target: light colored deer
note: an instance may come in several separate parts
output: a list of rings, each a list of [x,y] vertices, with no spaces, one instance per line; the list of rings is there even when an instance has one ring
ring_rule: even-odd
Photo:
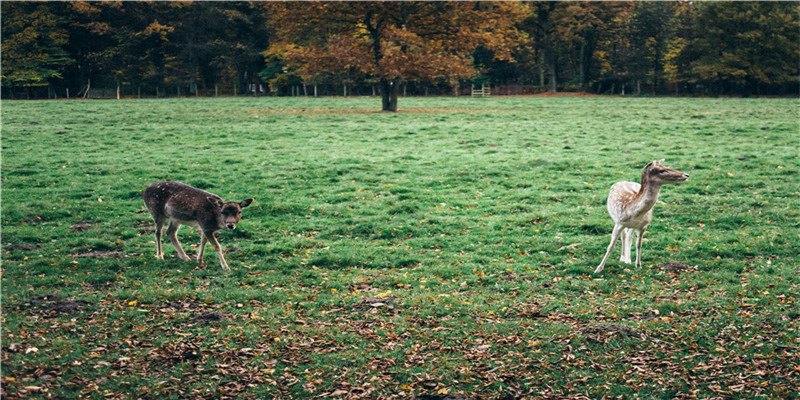
[[[657,201],[661,186],[665,184],[681,182],[688,179],[688,174],[666,167],[661,164],[664,160],[650,162],[644,167],[641,177],[641,184],[633,182],[624,181],[615,183],[611,188],[607,202],[607,209],[615,225],[612,232],[611,241],[601,262],[594,272],[597,273],[601,272],[618,238],[622,232],[622,254],[619,261],[630,264],[631,260],[630,256],[632,233],[636,231],[636,267],[641,268],[641,246],[644,233],[653,217],[652,211]]]
[[[156,259],[163,259],[161,240],[163,226],[168,223],[167,234],[176,249],[178,257],[189,262],[190,258],[183,250],[176,235],[180,225],[188,225],[199,229],[201,240],[197,256],[200,266],[204,266],[203,255],[206,242],[210,242],[216,251],[223,269],[230,270],[226,262],[220,245],[216,237],[216,232],[222,229],[234,229],[241,218],[241,209],[251,204],[254,199],[247,199],[241,202],[224,202],[220,197],[210,193],[179,182],[157,182],[146,188],[143,193],[144,202],[151,214],[156,225]]]

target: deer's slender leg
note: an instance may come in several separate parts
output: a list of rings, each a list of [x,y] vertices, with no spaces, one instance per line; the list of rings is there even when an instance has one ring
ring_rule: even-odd
[[[209,241],[212,245],[217,253],[219,257],[221,265],[224,270],[230,270],[229,266],[228,266],[223,254],[221,247],[217,239],[213,233],[206,235]]]
[[[632,240],[633,228],[625,228],[621,234],[621,246],[622,248],[620,261],[629,264],[631,263],[631,256]]]
[[[613,249],[618,237],[620,233],[623,228],[622,225],[618,224],[614,226],[611,237],[611,241],[603,258],[601,262],[593,273],[598,273],[602,271],[607,260],[610,254]]]
[[[176,249],[178,257],[185,261],[189,261],[190,259],[186,254],[183,249],[177,238],[176,234],[180,226],[180,224],[176,222],[172,221],[169,226],[167,230],[167,234]]]
[[[204,232],[200,231],[201,239],[200,245],[198,250],[197,259],[199,263],[199,266],[203,266],[204,264],[203,256],[207,241],[208,241]]]
[[[155,258],[163,260],[163,255],[161,239],[162,237],[162,232],[164,224],[164,220],[155,220],[156,228],[155,227],[156,247],[156,251]]]
[[[641,257],[640,259],[641,252],[642,242],[646,227],[639,230],[637,230],[636,251],[636,266],[637,268],[641,268]]]

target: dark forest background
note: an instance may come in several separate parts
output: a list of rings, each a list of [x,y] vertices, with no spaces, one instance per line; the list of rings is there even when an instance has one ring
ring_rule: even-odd
[[[512,58],[499,58],[489,49],[478,45],[471,56],[475,74],[471,78],[454,80],[444,74],[416,76],[402,81],[402,93],[409,95],[460,94],[472,85],[490,84],[496,94],[523,94],[550,91],[582,91],[603,94],[661,95],[797,95],[800,88],[800,27],[798,2],[708,2],[524,2],[524,14],[512,24],[519,34]],[[2,2],[2,98],[15,98],[213,96],[218,95],[375,95],[376,79],[365,74],[328,74],[307,82],[277,53],[268,51],[275,42],[299,38],[277,38],[278,26],[299,22],[275,17],[274,4],[243,2]],[[412,16],[414,3],[406,3],[397,9]],[[460,28],[470,30],[468,22]],[[304,4],[293,5],[302,11]]]

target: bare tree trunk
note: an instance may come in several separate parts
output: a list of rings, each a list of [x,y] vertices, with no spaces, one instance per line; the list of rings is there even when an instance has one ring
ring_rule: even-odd
[[[544,52],[540,51],[539,75],[539,86],[545,86],[545,66],[546,62]]]
[[[308,97],[308,93],[307,86],[304,82],[303,85],[303,92],[305,97]]]
[[[141,99],[141,86],[137,86],[137,98],[140,99]]]
[[[215,97],[218,97],[218,84],[215,83]]]
[[[641,80],[639,79],[637,79],[636,94],[638,96],[642,95],[641,94]]]
[[[397,87],[396,82],[386,79],[380,79],[380,88],[382,100],[382,111],[387,112],[397,112]]]
[[[581,45],[579,60],[580,90],[586,92],[586,80],[587,80],[585,52],[586,52],[587,44],[585,39]]]
[[[120,83],[121,82],[117,81],[116,92],[116,99],[119,100],[120,100]]]
[[[68,99],[70,98],[69,89],[70,88],[66,88],[66,98]],[[12,91],[12,99],[13,97],[13,89]]]
[[[314,97],[317,97],[318,93],[317,88],[317,84],[314,84]]]

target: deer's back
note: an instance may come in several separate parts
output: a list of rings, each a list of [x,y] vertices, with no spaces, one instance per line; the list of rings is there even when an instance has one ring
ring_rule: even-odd
[[[202,226],[206,220],[211,223],[215,213],[214,206],[208,201],[208,197],[220,198],[209,192],[178,182],[158,182],[147,187],[143,193],[144,202],[152,214],[157,217],[166,217],[183,223],[195,222]]]

